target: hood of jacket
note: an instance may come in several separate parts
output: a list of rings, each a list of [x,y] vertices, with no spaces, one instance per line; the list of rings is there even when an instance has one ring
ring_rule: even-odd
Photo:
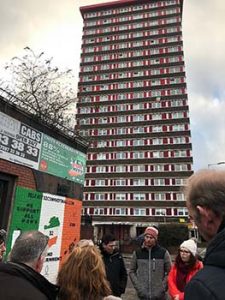
[[[39,273],[34,270],[30,267],[26,265],[21,263],[16,263],[9,262],[5,263],[1,263],[0,266],[0,273],[6,273],[10,275],[15,276],[22,278],[23,278],[28,281],[45,295],[49,300],[53,300],[56,299],[57,293],[58,295],[59,287],[58,286],[51,283],[43,276]]]

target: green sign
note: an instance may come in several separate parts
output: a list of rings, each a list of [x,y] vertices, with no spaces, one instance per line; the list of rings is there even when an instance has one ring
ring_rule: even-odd
[[[7,254],[11,246],[12,243],[20,233],[21,231],[32,230],[38,230],[39,226],[39,218],[41,209],[42,199],[42,193],[18,187],[16,190],[15,200],[12,213],[11,224],[7,240]]]
[[[86,156],[82,152],[78,151],[55,139],[47,135],[43,135],[43,138],[40,158],[39,169],[41,171],[67,179],[73,181],[83,184],[84,182],[84,174],[86,162]]]

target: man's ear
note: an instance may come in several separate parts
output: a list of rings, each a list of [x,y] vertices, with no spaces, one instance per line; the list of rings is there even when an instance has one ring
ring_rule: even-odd
[[[207,228],[211,227],[212,225],[213,227],[216,226],[216,228],[221,221],[221,217],[220,219],[212,210],[202,206],[199,205],[196,207],[200,215],[201,219],[201,223]]]
[[[36,272],[40,273],[43,267],[44,261],[44,257],[43,256],[39,256],[38,260],[36,261],[35,268]]]
[[[209,221],[213,220],[215,218],[215,214],[212,210],[202,206],[198,205],[196,206],[198,207],[196,207],[201,217],[201,219],[205,219]]]
[[[205,207],[198,205],[196,207],[200,215],[203,217],[209,218],[210,216],[210,211],[212,210],[210,210]]]

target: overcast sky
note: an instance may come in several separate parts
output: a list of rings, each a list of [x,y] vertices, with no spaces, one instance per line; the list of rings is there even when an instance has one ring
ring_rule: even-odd
[[[189,99],[194,165],[194,169],[205,168],[210,164],[225,161],[225,28],[225,0],[220,0],[184,0],[183,21],[183,30],[184,50],[186,67],[187,84]],[[53,56],[55,64],[60,67],[66,67],[71,68],[78,74],[80,58],[82,23],[79,7],[102,2],[97,0],[37,0],[0,0],[1,11],[0,26],[0,68],[13,57],[22,55],[24,46],[28,46],[37,51],[44,51],[49,57]],[[75,87],[78,80],[76,76]]]

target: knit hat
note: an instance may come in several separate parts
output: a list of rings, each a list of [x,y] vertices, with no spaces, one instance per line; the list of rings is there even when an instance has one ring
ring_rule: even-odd
[[[154,227],[147,227],[145,230],[144,235],[147,235],[148,234],[152,236],[157,240],[158,236],[158,230]]]
[[[196,255],[197,251],[197,246],[194,240],[192,239],[191,239],[184,241],[180,246],[180,248],[184,248],[191,252],[193,255],[194,256]]]

